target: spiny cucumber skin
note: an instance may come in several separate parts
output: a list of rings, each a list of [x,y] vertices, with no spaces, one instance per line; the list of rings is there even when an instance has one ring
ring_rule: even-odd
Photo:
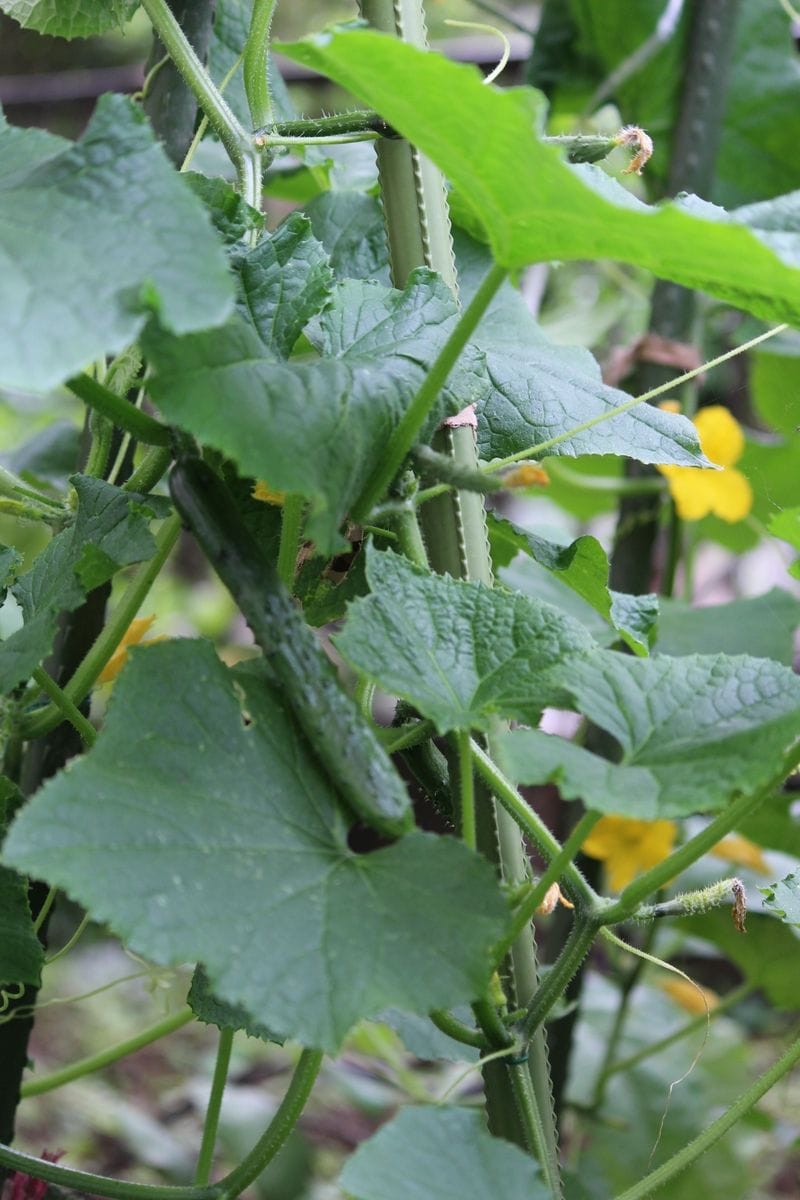
[[[339,792],[358,815],[379,832],[393,838],[413,829],[413,814],[406,790],[387,753],[349,696],[341,690],[334,670],[271,563],[266,560],[245,526],[225,485],[201,459],[189,455],[180,459],[170,475],[170,491],[176,508],[197,539],[209,561],[238,604],[264,654],[286,692],[292,711]]]

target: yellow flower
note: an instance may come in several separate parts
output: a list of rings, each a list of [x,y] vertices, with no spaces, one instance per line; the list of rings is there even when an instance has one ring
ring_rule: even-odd
[[[550,479],[545,469],[537,463],[525,462],[520,464],[505,475],[502,481],[504,487],[510,489],[527,488],[537,486],[549,486]]]
[[[285,499],[285,493],[277,491],[273,491],[264,481],[257,481],[252,493],[253,499],[278,506],[282,506]]]
[[[98,683],[109,683],[115,680],[126,663],[128,656],[128,648],[141,642],[145,634],[156,619],[155,613],[149,616],[134,619],[129,626],[115,652],[98,677]],[[164,640],[163,636],[149,640],[152,642]]]
[[[604,861],[611,890],[622,891],[639,872],[649,869],[667,857],[672,850],[676,834],[675,822],[664,820],[646,821],[617,816],[604,816],[594,827],[581,848],[588,856]]]
[[[660,986],[670,997],[677,1004],[687,1012],[700,1015],[718,1006],[719,1002],[719,995],[713,990],[680,978],[671,978],[662,982]]]
[[[727,836],[719,842],[711,849],[710,854],[725,861],[750,868],[764,875],[770,874],[770,868],[760,848],[756,844],[739,834],[732,834]]]
[[[730,523],[738,522],[748,515],[753,505],[752,488],[747,478],[733,466],[742,455],[745,443],[741,426],[724,406],[715,405],[701,409],[694,420],[702,450],[708,459],[724,469],[718,471],[693,467],[659,466],[658,470],[667,478],[671,495],[681,519],[692,521],[713,514]],[[674,411],[674,404],[667,402],[663,407],[669,411]]]

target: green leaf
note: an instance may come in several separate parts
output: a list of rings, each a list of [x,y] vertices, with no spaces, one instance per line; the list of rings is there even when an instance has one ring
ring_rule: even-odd
[[[218,177],[212,178],[198,173],[186,171],[183,175],[193,191],[207,208],[215,228],[226,244],[234,244],[239,241],[252,230],[262,230],[265,222],[263,214],[250,206],[231,184]]]
[[[203,207],[167,161],[139,108],[123,96],[103,95],[83,138],[75,144],[51,138],[43,140],[0,123],[0,315],[0,385],[36,393],[49,389],[97,358],[120,350],[136,339],[151,312],[157,312],[164,326],[179,333],[220,323],[232,309],[233,288],[224,253]]]
[[[39,985],[44,957],[42,946],[35,932],[28,901],[27,882],[11,869],[0,865],[0,982]],[[11,813],[22,801],[22,797],[15,785],[4,776],[0,776],[0,845],[3,841]]]
[[[489,514],[488,521],[494,561],[500,566],[506,566],[517,551],[522,551],[559,578],[585,600],[618,632],[629,647],[638,655],[647,655],[659,616],[659,598],[653,594],[631,596],[608,589],[609,560],[601,544],[591,536],[582,536],[569,545],[561,545],[527,532],[509,521]]]
[[[15,548],[0,545],[0,604],[5,598],[9,583],[16,577],[18,566],[23,562],[23,558]]]
[[[239,1005],[232,1005],[219,1000],[211,990],[207,976],[202,966],[198,966],[193,975],[186,1002],[201,1022],[214,1025],[221,1030],[244,1031],[247,1035],[264,1041],[281,1043],[281,1039],[277,1038],[262,1024],[252,1020],[247,1012]]]
[[[773,515],[769,524],[769,532],[774,536],[790,544],[794,548],[800,551],[800,506],[795,508],[785,509]],[[786,568],[793,577],[800,578],[800,560],[796,560]]]
[[[476,1062],[479,1056],[477,1048],[457,1041],[442,1032],[427,1018],[393,1009],[387,1009],[377,1015],[376,1020],[394,1030],[399,1036],[408,1052],[423,1061]],[[469,1027],[474,1028],[474,1020],[470,1008],[463,1006],[452,1014]]]
[[[0,10],[12,17],[24,27],[47,35],[67,38],[88,37],[119,29],[133,14],[139,6],[139,0],[0,0]]]
[[[54,420],[10,452],[0,455],[0,463],[19,476],[36,486],[49,485],[58,489],[65,489],[69,475],[74,472],[80,449],[81,430],[71,422],[64,420]]]
[[[492,390],[478,407],[478,446],[480,457],[486,461],[513,455],[568,431],[629,400],[629,395],[603,383],[600,366],[587,348],[552,344],[532,316],[521,294],[507,283],[499,291],[473,335],[473,343],[484,352]],[[552,448],[551,455],[575,457],[587,454],[623,455],[643,462],[694,465],[705,462],[694,425],[687,419],[645,403],[573,436]],[[491,264],[490,252],[462,232],[454,239],[459,263],[467,266],[459,275],[463,303],[467,303]]]
[[[796,320],[800,309],[800,275],[782,262],[784,249],[763,244],[773,236],[757,237],[713,206],[684,202],[651,209],[597,168],[568,166],[535,135],[540,123],[541,97],[529,89],[484,88],[479,72],[370,31],[344,34],[325,34],[282,49],[291,57],[325,73],[378,111],[441,168],[461,195],[461,200],[483,225],[497,262],[512,269],[537,261],[609,258],[638,265],[683,285],[705,291],[767,319]]]
[[[519,1148],[489,1133],[483,1113],[463,1108],[427,1106],[404,1108],[374,1136],[362,1145],[347,1162],[340,1178],[340,1187],[354,1200],[446,1200],[523,1200],[549,1200],[549,1190],[542,1181],[538,1163]]]
[[[660,783],[652,771],[642,767],[608,762],[580,746],[561,737],[534,730],[519,730],[500,734],[499,739],[503,766],[510,778],[517,784],[555,784],[563,800],[582,800],[586,807],[598,812],[622,815],[642,820],[651,820],[663,815]]]
[[[272,489],[307,496],[312,503],[305,532],[322,553],[334,553],[344,545],[337,529],[374,468],[374,464],[456,321],[456,306],[441,280],[428,270],[413,272],[403,293],[373,285],[344,284],[315,328],[318,341],[337,357],[311,362],[279,363],[267,349],[253,326],[239,316],[221,328],[178,339],[151,327],[143,341],[156,371],[149,388],[166,417],[235,461],[242,474],[266,481]],[[461,391],[445,394],[430,419],[429,429],[479,395],[484,383],[477,351],[472,353],[455,377]]]
[[[768,658],[791,667],[793,659],[794,635],[800,623],[800,601],[787,592],[774,588],[763,595],[695,609],[679,600],[662,600],[654,653],[676,656],[703,653],[746,654],[755,658]]]
[[[199,960],[218,999],[239,1006],[278,1035],[335,1052],[354,1022],[392,1006],[419,1013],[472,1000],[486,985],[491,969],[490,948],[505,928],[508,913],[490,865],[453,839],[415,833],[369,855],[357,856],[348,847],[346,818],[275,691],[251,670],[227,671],[207,643],[175,640],[136,650],[116,686],[106,723],[92,751],[45,785],[17,818],[6,844],[4,861],[61,886],[140,954],[163,965]]]
[[[311,222],[313,233],[325,248],[335,275],[340,279],[371,279],[390,285],[388,249],[383,211],[377,198],[357,191],[328,191],[314,198],[306,207],[306,214]]]
[[[287,360],[298,337],[309,321],[327,302],[331,293],[333,276],[325,251],[313,235],[308,218],[295,212],[283,222],[273,234],[264,237],[255,248],[240,256],[235,263],[241,287],[238,309],[245,320],[249,319],[270,354]]]
[[[641,659],[601,649],[591,656],[569,660],[552,673],[551,686],[559,686],[572,697],[572,706],[615,738],[621,749],[621,764],[647,768],[659,784],[658,817],[677,817],[720,809],[740,794],[757,795],[800,760],[800,679],[790,670],[769,660],[720,655],[674,658],[664,655]]]
[[[781,880],[767,887],[758,889],[766,898],[764,902],[765,906],[772,910],[782,921],[791,926],[800,927],[800,873],[796,872],[787,875]]]
[[[792,814],[793,796],[790,790],[769,799],[767,803],[758,807],[736,830],[747,838],[761,846],[778,850],[800,859],[800,825]]]
[[[581,626],[549,605],[517,595],[425,572],[391,551],[379,552],[367,550],[367,577],[372,594],[350,605],[345,630],[334,639],[345,659],[387,691],[409,701],[443,733],[453,729],[486,728],[493,713],[535,724],[544,706],[553,702],[554,689],[549,683],[549,670],[565,658],[588,653],[596,644]]]
[[[780,433],[789,437],[797,433],[800,422],[800,352],[782,354],[776,346],[771,354],[766,348],[751,356],[749,372],[749,386],[753,402],[759,415],[767,424]],[[798,343],[789,343],[794,350]]]
[[[0,691],[9,691],[29,678],[32,672],[52,650],[60,613],[76,610],[89,591],[106,582],[120,567],[149,558],[155,551],[155,544],[148,527],[157,503],[132,493],[127,493],[101,480],[83,476],[72,476],[78,499],[78,508],[74,523],[51,540],[35,561],[32,568],[11,589],[22,610],[25,624],[0,645]]]
[[[800,940],[791,927],[774,917],[761,916],[756,913],[748,913],[746,936],[739,933],[732,920],[729,912],[719,911],[675,920],[677,925],[692,938],[700,938],[710,942],[715,946],[740,969],[749,983],[763,991],[772,1005],[781,1010],[797,1013],[797,968],[800,963]]]

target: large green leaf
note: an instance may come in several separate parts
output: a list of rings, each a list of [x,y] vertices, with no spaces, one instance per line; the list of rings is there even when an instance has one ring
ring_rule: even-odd
[[[430,271],[414,272],[402,294],[376,285],[343,284],[314,330],[319,343],[336,356],[319,361],[282,363],[266,348],[254,325],[240,316],[221,328],[178,339],[153,328],[144,339],[155,370],[150,389],[166,417],[233,459],[244,475],[265,480],[273,489],[307,496],[312,502],[306,532],[322,552],[335,551],[341,543],[337,530],[456,320],[456,307],[443,282]],[[479,397],[486,383],[479,354],[474,350],[452,379],[428,425],[430,432],[443,417]]]
[[[583,536],[568,545],[558,544],[524,530],[507,520],[489,514],[488,520],[493,560],[499,567],[506,566],[518,551],[525,553],[560,579],[591,605],[613,627],[636,654],[647,655],[659,616],[659,599],[653,594],[634,596],[617,592],[609,588],[609,560],[601,544],[591,536]]]
[[[765,896],[764,904],[788,925],[800,927],[800,873],[794,872],[766,888],[758,888]]]
[[[578,346],[560,346],[551,342],[536,322],[520,293],[507,283],[502,286],[473,335],[473,343],[484,352],[491,388],[478,410],[478,447],[481,458],[488,461],[509,456],[565,433],[630,399],[626,393],[602,383],[601,368],[589,350]],[[692,465],[707,462],[702,454],[694,425],[685,418],[644,404],[576,434],[552,448],[551,454],[574,457],[586,454],[624,455],[640,461]],[[489,250],[460,231],[454,240],[459,270],[460,294],[466,304],[492,263]]]
[[[50,138],[45,141],[0,124],[0,385],[27,391],[46,391],[99,356],[121,350],[138,336],[150,313],[157,312],[164,326],[179,333],[220,323],[232,309],[233,287],[225,257],[203,206],[168,163],[139,108],[122,96],[103,96],[82,139],[76,144]]]
[[[27,897],[27,882],[14,871],[0,865],[0,982],[39,985],[43,959],[43,949],[35,932]],[[11,809],[20,803],[22,799],[15,785],[4,776],[0,776],[0,845],[4,837]]]
[[[358,856],[347,847],[347,820],[277,694],[253,668],[227,671],[206,642],[172,641],[136,651],[116,686],[107,721],[93,750],[39,790],[17,819],[8,836],[4,861],[64,888],[144,956],[163,965],[202,961],[214,994],[277,1033],[334,1051],[354,1022],[392,1005],[417,1013],[473,1000],[487,983],[491,968],[490,948],[505,927],[507,911],[490,866],[454,839],[416,833],[370,855]]]
[[[538,1164],[519,1148],[489,1133],[482,1113],[465,1108],[428,1106],[405,1108],[368,1141],[362,1144],[346,1164],[340,1180],[342,1190],[355,1200],[480,1200],[549,1200],[550,1192],[542,1181]]]
[[[677,600],[662,600],[654,653],[676,656],[703,653],[747,654],[755,658],[769,658],[791,667],[793,660],[794,634],[800,624],[800,601],[784,590],[775,588],[760,596],[737,600],[724,604],[695,608]]]
[[[510,778],[520,784],[537,784],[554,783],[564,800],[582,800],[586,807],[599,812],[623,815],[643,820],[654,819],[663,815],[659,780],[649,769],[633,765],[620,765],[606,761],[582,747],[563,738],[536,730],[516,730],[500,735],[502,763]]]
[[[139,0],[0,0],[0,9],[19,22],[22,26],[47,35],[67,38],[88,37],[120,28],[139,6]]]
[[[800,680],[791,670],[769,660],[720,655],[674,658],[663,655],[640,660],[617,652],[600,650],[592,655],[567,661],[552,676],[552,683],[571,695],[573,707],[609,733],[620,744],[621,764],[647,768],[658,783],[658,816],[666,817],[717,810],[741,794],[757,794],[800,760]],[[533,754],[527,772],[532,783],[538,768]]]
[[[596,646],[582,626],[550,605],[504,591],[427,573],[391,551],[381,553],[368,549],[367,576],[372,595],[355,601],[349,608],[345,629],[336,639],[336,646],[348,661],[389,692],[406,699],[435,722],[440,733],[455,729],[485,728],[493,713],[535,724],[544,706],[552,701],[555,691],[548,681],[549,670],[568,656],[583,655]]]
[[[107,581],[122,566],[149,558],[155,552],[155,544],[148,527],[150,520],[164,504],[119,489],[101,480],[76,475],[72,479],[78,498],[78,510],[73,524],[56,536],[36,559],[31,569],[11,588],[22,609],[25,624],[0,645],[0,691],[7,692],[26,680],[52,649],[60,613],[76,609],[89,591]]]
[[[248,1036],[271,1042],[281,1042],[262,1024],[253,1020],[247,1012],[239,1005],[233,1005],[220,1000],[211,991],[207,975],[199,964],[194,973],[187,998],[187,1002],[198,1019],[207,1024],[212,1024],[221,1030],[244,1031]]]
[[[483,226],[498,262],[511,268],[542,260],[610,258],[642,266],[667,279],[705,291],[769,319],[796,320],[800,309],[800,274],[788,267],[766,244],[721,211],[684,202],[651,210],[597,168],[570,167],[535,135],[541,118],[541,97],[529,90],[485,87],[478,72],[372,32],[360,31],[343,34],[325,34],[283,49],[295,59],[329,75],[370,105],[435,161],[461,193],[461,201]]]
[[[377,198],[358,191],[338,190],[325,192],[311,200],[305,209],[314,233],[328,253],[331,266],[338,279],[356,278],[377,280],[388,285],[390,281],[388,248],[383,210]]]

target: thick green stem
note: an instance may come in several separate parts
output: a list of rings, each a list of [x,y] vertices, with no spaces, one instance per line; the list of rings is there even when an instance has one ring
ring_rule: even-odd
[[[253,127],[266,126],[272,119],[272,107],[268,76],[268,56],[270,31],[275,8],[275,0],[254,0],[249,30],[243,57],[243,71],[244,85],[252,120]]]
[[[169,428],[140,410],[123,398],[87,374],[71,378],[66,385],[70,391],[97,412],[110,419],[113,424],[131,434],[140,442],[148,445],[164,447],[170,444],[171,434]]]
[[[178,515],[173,515],[163,523],[156,537],[156,554],[138,570],[126,589],[114,613],[89,651],[62,690],[64,695],[75,705],[79,705],[85,698],[117,648],[122,638],[167,559],[180,533],[181,523]],[[27,740],[40,737],[56,727],[64,719],[61,708],[52,703],[22,719],[19,728],[20,736]]]
[[[473,753],[475,765],[494,795],[506,809],[523,832],[534,844],[549,864],[559,860],[559,874],[563,874],[566,889],[574,899],[593,910],[599,899],[572,861],[564,853],[564,849],[547,827],[483,749],[473,740]]]
[[[507,274],[506,268],[494,265],[489,271],[453,330],[392,436],[377,466],[354,508],[355,519],[366,518],[376,503],[381,500],[419,436],[421,428],[429,415],[449,374]]]
[[[165,0],[142,0],[142,5],[172,61],[208,119],[209,123],[221,141],[242,182],[247,172],[247,163],[254,153],[248,135],[210,78]]]
[[[527,1013],[522,1023],[521,1030],[525,1038],[530,1039],[543,1022],[564,991],[586,956],[597,934],[599,926],[596,917],[592,916],[577,918],[571,934],[558,957],[529,1003]]]
[[[304,1048],[299,1060],[288,1089],[268,1128],[244,1160],[217,1184],[218,1194],[225,1200],[235,1200],[258,1176],[279,1151],[294,1128],[309,1097],[323,1061],[323,1052]]]
[[[614,1200],[644,1200],[690,1166],[753,1108],[764,1095],[800,1061],[800,1029],[798,1029],[791,1045],[775,1064],[761,1075],[755,1082],[734,1104],[695,1139],[659,1167],[633,1186],[617,1196]]]
[[[87,746],[92,747],[97,737],[97,731],[62,689],[42,667],[37,667],[33,673],[33,679],[48,696],[64,717],[71,723]]]
[[[0,1164],[9,1170],[18,1171],[38,1179],[91,1196],[107,1197],[111,1200],[217,1200],[220,1195],[219,1186],[189,1187],[144,1184],[121,1180],[73,1169],[15,1150],[8,1146],[0,1144]]]
[[[733,802],[700,832],[651,869],[637,878],[623,890],[617,901],[598,912],[598,920],[601,925],[612,925],[625,920],[635,913],[643,900],[669,883],[711,849],[720,840],[733,829],[779,786],[787,771],[783,771],[757,796],[746,795]]]
[[[439,1030],[460,1043],[478,1048],[483,1051],[489,1049],[490,1044],[483,1034],[470,1028],[445,1010],[434,1010],[429,1015],[432,1022]]]
[[[287,495],[283,503],[277,570],[282,581],[289,591],[293,591],[303,525],[305,498],[299,495]]]
[[[161,480],[171,464],[172,454],[170,450],[159,448],[151,448],[146,454],[139,465],[122,486],[122,490],[146,494]]]
[[[21,1098],[37,1096],[61,1087],[75,1080],[103,1069],[184,1026],[194,1019],[194,1013],[187,1007],[165,1018],[136,1035],[105,1050],[84,1058],[41,1078],[26,1081],[21,1088]]]
[[[469,848],[476,849],[475,799],[474,778],[474,771],[469,731],[460,731],[456,736],[458,753],[459,771],[459,806],[460,828],[462,839]]]
[[[176,65],[172,63],[161,39],[155,35],[146,67],[146,75],[142,91],[142,103],[156,134],[173,164],[179,167],[195,132],[198,108],[196,96],[184,80]],[[172,14],[200,61],[205,63],[212,34],[215,0],[167,0]]]
[[[220,1029],[217,1053],[208,1104],[206,1109],[201,1146],[195,1173],[195,1184],[202,1185],[209,1183],[213,1160],[223,1096],[229,1068],[234,1032],[230,1029]]]

